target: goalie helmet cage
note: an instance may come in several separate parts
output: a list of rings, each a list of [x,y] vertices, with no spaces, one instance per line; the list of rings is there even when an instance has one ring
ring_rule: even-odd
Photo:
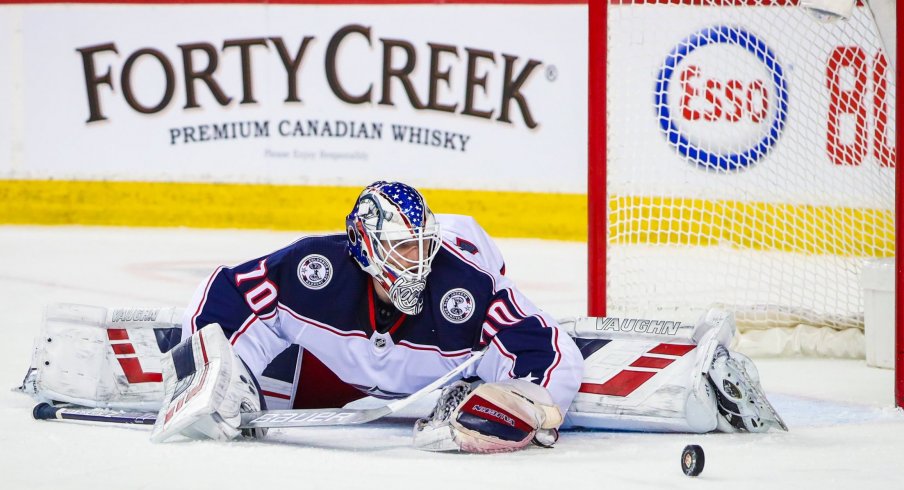
[[[736,311],[743,328],[768,330],[800,324],[826,326],[840,332],[863,330],[863,302],[858,276],[867,259],[892,259],[901,232],[894,224],[901,205],[896,197],[901,177],[894,172],[895,154],[902,149],[895,128],[901,125],[894,89],[901,70],[895,60],[901,41],[892,36],[886,56],[881,36],[895,31],[902,14],[879,14],[880,28],[862,0],[844,9],[844,0],[589,0],[588,199],[589,314],[690,320],[713,303]],[[901,264],[895,264],[895,405],[904,408],[904,341]],[[840,6],[842,17],[805,10],[799,3],[831,4],[826,11]]]

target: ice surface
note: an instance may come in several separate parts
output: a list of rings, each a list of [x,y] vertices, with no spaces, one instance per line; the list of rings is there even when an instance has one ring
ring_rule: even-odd
[[[791,429],[790,433],[685,435],[600,432],[566,432],[553,450],[535,449],[504,455],[432,454],[410,448],[411,418],[399,418],[351,428],[316,428],[273,431],[267,442],[182,442],[154,445],[143,428],[35,421],[31,417],[31,399],[0,389],[0,488],[229,488],[370,489],[374,488],[485,489],[748,488],[904,488],[904,413],[893,408],[893,372],[870,368],[862,361],[795,359],[757,361],[764,387]],[[0,387],[17,386],[24,374],[45,303],[67,302],[113,306],[181,306],[188,300],[197,283],[217,265],[237,263],[273,251],[298,238],[294,233],[249,231],[0,226],[0,307],[4,340],[0,345]],[[507,272],[537,304],[558,316],[583,314],[586,307],[585,244],[532,240],[498,240],[507,260]],[[707,461],[702,476],[692,480],[679,471],[680,450],[689,442],[703,445]]]

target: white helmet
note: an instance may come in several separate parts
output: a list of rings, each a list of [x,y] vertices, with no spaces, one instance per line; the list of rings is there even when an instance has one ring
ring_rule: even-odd
[[[420,193],[410,186],[401,183],[378,181],[366,187],[359,196],[353,209],[346,219],[349,252],[364,271],[373,276],[388,294],[393,305],[403,313],[415,315],[421,312],[423,305],[423,292],[426,286],[426,278],[431,269],[431,263],[441,245],[439,225]]]

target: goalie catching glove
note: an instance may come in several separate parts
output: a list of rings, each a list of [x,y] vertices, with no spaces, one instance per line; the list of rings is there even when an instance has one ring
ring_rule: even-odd
[[[241,413],[259,411],[266,408],[265,403],[255,380],[243,362],[235,353],[218,324],[211,324],[201,329],[167,353],[162,360],[165,397],[151,436],[152,442],[162,442],[179,435],[194,439],[230,440],[241,436],[262,437],[266,429],[240,429]]]
[[[415,426],[414,445],[418,449],[434,451],[459,451],[480,453],[505,452],[521,449],[532,442],[550,448],[559,436],[557,430],[563,421],[563,415],[546,389],[524,380],[511,379],[499,382],[476,385],[461,381],[456,382],[444,389],[432,413],[426,418],[418,420]]]

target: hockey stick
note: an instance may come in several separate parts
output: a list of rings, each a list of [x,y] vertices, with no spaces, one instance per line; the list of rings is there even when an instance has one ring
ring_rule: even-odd
[[[405,398],[390,403],[384,406],[370,409],[351,409],[337,408],[259,411],[242,414],[241,428],[268,428],[355,425],[373,421],[395,413],[421,399],[453,379],[478,361],[483,355],[485,351],[477,351],[467,360],[449,372],[423,388]],[[68,420],[125,424],[151,425],[155,423],[157,414],[152,412],[127,412],[96,408],[55,407],[47,403],[40,403],[33,408],[33,418],[40,420]]]
[[[54,406],[47,403],[40,403],[33,408],[33,418],[40,420],[70,420],[92,422],[99,422],[123,424],[152,425],[156,422],[157,412],[141,412],[119,411],[107,409],[70,406]]]
[[[469,367],[476,363],[483,355],[485,351],[477,351],[467,360],[448,373],[421,389],[405,398],[390,403],[384,406],[370,409],[350,409],[338,408],[287,410],[276,410],[246,413],[242,414],[242,423],[240,428],[266,428],[353,425],[366,423],[390,415],[399,411],[424,397],[453,379]]]

